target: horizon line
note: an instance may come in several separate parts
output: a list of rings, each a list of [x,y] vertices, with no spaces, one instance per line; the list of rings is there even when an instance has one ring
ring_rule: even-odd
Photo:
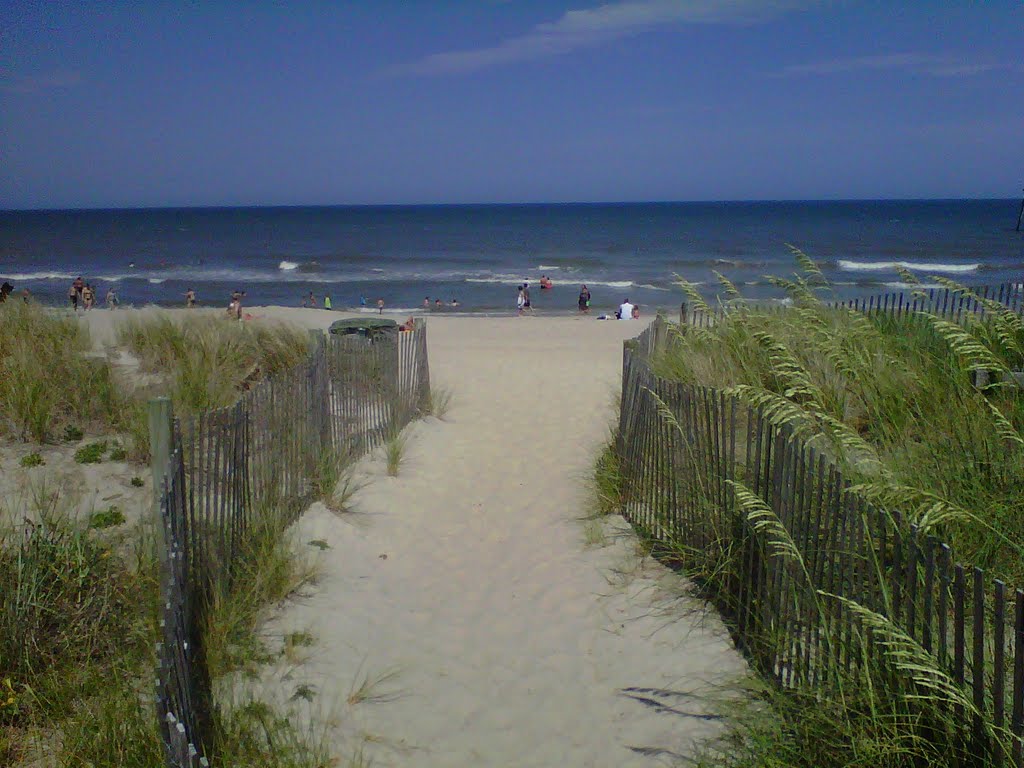
[[[613,206],[758,204],[781,203],[880,203],[903,202],[990,202],[1017,201],[1019,197],[922,197],[852,198],[753,198],[678,200],[636,200],[483,202],[351,203],[244,204],[184,205],[101,206],[0,208],[0,213],[61,213],[127,211],[208,211],[245,209],[256,210],[325,209],[381,208],[432,208],[515,207],[572,206],[584,207]]]

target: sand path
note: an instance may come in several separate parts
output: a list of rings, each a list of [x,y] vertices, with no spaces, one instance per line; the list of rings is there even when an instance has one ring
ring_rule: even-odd
[[[454,392],[446,420],[429,419],[414,426],[399,477],[386,477],[381,456],[367,457],[358,470],[369,483],[357,496],[351,513],[338,517],[316,504],[299,523],[301,540],[326,540],[323,579],[309,597],[290,605],[271,625],[274,634],[307,629],[317,638],[305,663],[288,674],[281,695],[305,683],[315,688],[320,708],[332,711],[340,754],[361,750],[377,766],[642,766],[670,764],[672,756],[691,753],[693,739],[712,733],[717,723],[693,716],[706,711],[695,693],[744,669],[717,620],[681,594],[685,586],[675,575],[639,555],[631,534],[613,521],[607,545],[585,547],[579,517],[587,512],[584,480],[606,435],[621,362],[621,340],[641,330],[639,324],[598,323],[591,319],[431,319],[429,347],[432,380]],[[385,699],[359,701],[350,694],[365,677],[388,676],[371,690]]]

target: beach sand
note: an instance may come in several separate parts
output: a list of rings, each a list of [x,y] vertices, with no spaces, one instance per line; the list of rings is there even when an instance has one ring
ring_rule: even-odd
[[[451,408],[443,421],[431,418],[415,424],[398,477],[388,477],[381,452],[360,462],[355,479],[366,484],[342,516],[315,504],[298,524],[298,541],[325,540],[323,579],[307,598],[289,604],[267,627],[274,636],[308,630],[316,639],[305,664],[264,681],[282,701],[306,684],[316,691],[316,706],[334,715],[336,748],[343,756],[361,751],[378,766],[644,766],[669,764],[675,755],[692,755],[695,741],[714,735],[719,723],[701,718],[718,688],[747,670],[716,616],[688,594],[687,581],[643,555],[629,527],[617,516],[605,523],[603,543],[577,519],[591,513],[586,486],[596,456],[608,435],[620,382],[622,341],[642,331],[641,322],[596,321],[593,317],[429,318],[428,338],[432,384],[452,391]],[[308,310],[297,319],[312,326],[328,313]],[[353,691],[383,676],[364,702]],[[267,310],[268,314],[296,319],[291,311]]]
[[[711,701],[747,670],[716,614],[690,595],[688,581],[646,556],[626,523],[616,515],[596,527],[579,521],[592,511],[586,484],[616,412],[623,340],[641,332],[647,321],[598,321],[592,317],[429,317],[428,334],[431,382],[453,394],[446,419],[427,418],[414,424],[398,477],[387,476],[381,451],[358,462],[355,480],[364,484],[345,513],[335,514],[316,502],[295,526],[296,544],[312,554],[308,541],[323,540],[322,577],[310,593],[277,608],[263,630],[272,645],[297,632],[311,633],[313,645],[295,648],[256,683],[260,696],[327,721],[335,753],[345,758],[360,753],[376,766],[655,766],[693,755],[694,745],[718,732]],[[342,312],[257,306],[247,312],[312,328],[328,326]],[[98,345],[111,341],[119,312],[93,311],[88,319]]]

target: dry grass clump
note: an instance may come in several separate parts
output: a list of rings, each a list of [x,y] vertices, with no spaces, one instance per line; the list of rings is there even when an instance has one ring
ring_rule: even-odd
[[[309,341],[306,332],[284,324],[239,323],[216,317],[175,318],[167,313],[145,318],[129,318],[119,329],[118,340],[136,356],[146,372],[166,375],[169,382],[169,392],[179,413],[190,413],[229,405],[236,400],[240,391],[255,381],[289,369],[301,363],[309,355]]]
[[[74,317],[51,311],[35,304],[17,301],[0,304],[0,432],[22,440],[44,442],[56,439],[66,427],[108,430],[117,422],[123,399],[116,390],[107,359],[93,356],[88,332]]]
[[[989,570],[993,576],[1024,584],[1024,498],[1019,493],[1019,478],[1024,470],[1024,398],[1019,390],[1008,385],[1011,370],[1024,367],[1024,320],[994,303],[983,320],[971,320],[964,328],[923,314],[869,317],[851,310],[827,308],[818,298],[821,280],[806,266],[802,276],[776,282],[788,291],[794,306],[783,310],[756,309],[734,304],[709,328],[687,328],[655,362],[656,372],[668,378],[729,390],[779,422],[786,422],[842,467],[846,476],[878,506],[900,512],[953,546],[959,558]],[[977,371],[985,371],[991,384],[982,390],[972,383]]]

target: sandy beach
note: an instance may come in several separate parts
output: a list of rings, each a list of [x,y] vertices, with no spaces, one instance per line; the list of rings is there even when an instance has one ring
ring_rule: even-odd
[[[355,478],[365,484],[346,513],[338,516],[316,503],[298,524],[298,542],[326,541],[323,578],[311,595],[290,604],[267,627],[271,637],[307,631],[316,639],[305,663],[265,679],[265,692],[283,701],[306,685],[316,692],[315,708],[332,715],[336,748],[341,755],[362,754],[380,766],[639,766],[667,764],[716,731],[717,722],[705,719],[708,695],[746,669],[717,618],[688,595],[686,581],[643,555],[621,517],[606,521],[602,535],[587,534],[579,518],[589,513],[586,478],[607,435],[618,390],[622,341],[643,329],[641,322],[598,322],[593,317],[429,318],[428,333],[432,383],[452,391],[451,408],[443,421],[430,418],[414,425],[399,477],[388,477],[380,454],[361,460]],[[252,311],[315,327],[338,316],[324,311],[268,309]],[[354,693],[366,679],[373,683],[365,700]]]

